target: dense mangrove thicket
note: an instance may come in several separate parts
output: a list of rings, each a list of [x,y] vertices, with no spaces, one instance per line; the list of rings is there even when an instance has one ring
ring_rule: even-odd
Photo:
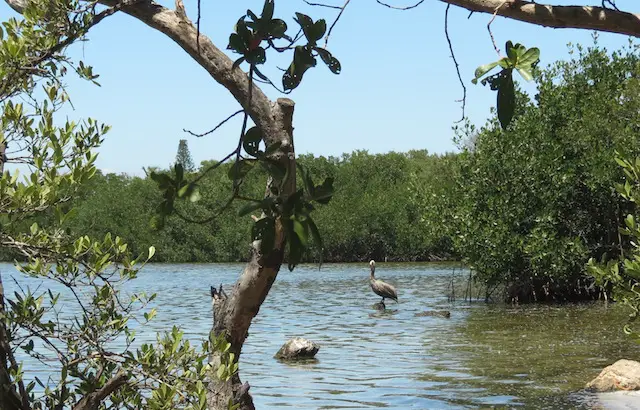
[[[415,183],[417,207],[424,211],[425,227],[438,226],[443,235],[451,239],[455,250],[466,259],[489,294],[498,287],[506,299],[515,301],[574,300],[598,297],[601,293],[585,273],[585,263],[591,256],[598,260],[616,258],[630,246],[617,231],[624,217],[632,210],[631,203],[622,198],[613,186],[624,179],[623,169],[615,162],[616,151],[631,159],[640,153],[638,130],[640,117],[637,78],[640,73],[638,51],[634,46],[612,53],[595,46],[590,48],[571,48],[572,58],[539,71],[534,75],[538,93],[533,98],[519,91],[515,120],[504,132],[494,118],[478,129],[468,124],[460,129],[460,141],[467,143],[462,153],[456,157],[450,172],[457,187],[451,192],[436,184]]]
[[[326,176],[334,176],[336,194],[329,204],[317,209],[314,217],[324,239],[324,261],[362,261],[371,259],[400,261],[431,260],[451,257],[448,243],[429,236],[419,223],[421,214],[410,199],[413,194],[409,185],[409,175],[418,173],[428,180],[431,173],[438,171],[437,165],[443,157],[422,151],[373,155],[362,150],[339,157],[317,157],[302,154],[298,161],[310,170],[316,180],[322,180]],[[160,262],[197,262],[244,261],[249,256],[246,239],[252,223],[250,216],[238,217],[236,212],[245,204],[239,199],[217,218],[205,224],[186,224],[176,219],[169,219],[162,230],[153,230],[149,223],[162,196],[153,179],[111,174],[97,174],[85,188],[74,205],[78,215],[70,222],[72,231],[85,233],[91,237],[102,238],[108,232],[121,236],[135,252],[155,246],[157,251],[154,260]],[[205,219],[224,204],[230,195],[229,163],[209,173],[200,183],[201,199],[194,203],[180,204],[180,210],[191,219]],[[264,173],[256,169],[243,181],[243,193],[259,197],[264,191]],[[308,261],[319,261],[318,250],[314,248],[304,259]],[[200,165],[205,168],[211,164],[207,160]]]

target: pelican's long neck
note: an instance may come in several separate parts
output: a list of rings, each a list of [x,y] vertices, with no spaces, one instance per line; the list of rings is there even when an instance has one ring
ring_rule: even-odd
[[[371,266],[370,271],[370,278],[371,280],[375,280],[374,274],[375,270],[375,266]]]

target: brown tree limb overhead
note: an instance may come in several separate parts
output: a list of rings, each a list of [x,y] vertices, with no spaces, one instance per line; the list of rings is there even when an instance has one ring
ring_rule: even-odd
[[[181,17],[181,13],[165,7],[152,1],[146,0],[122,7],[122,11],[166,35],[182,48],[219,83],[229,90],[238,102],[248,113],[257,126],[261,128],[268,139],[278,132],[273,129],[272,108],[271,102],[263,92],[257,86],[253,85],[252,96],[250,106],[246,106],[249,93],[249,80],[246,72],[239,68],[235,69],[232,68],[233,61],[206,36],[200,33],[199,37],[196,26],[187,18]],[[102,4],[113,7],[120,3],[118,0],[100,0]]]
[[[593,6],[559,6],[535,3],[531,1],[514,0],[441,0],[439,1],[464,8],[470,11],[494,14],[508,18],[546,27],[559,28],[569,28],[593,30],[627,35],[640,38],[640,14],[636,14],[619,10]]]

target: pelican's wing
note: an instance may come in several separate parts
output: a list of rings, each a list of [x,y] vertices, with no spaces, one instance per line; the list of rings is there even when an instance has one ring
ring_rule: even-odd
[[[391,285],[385,282],[379,280],[377,283],[380,287],[380,291],[387,295],[389,295],[385,297],[396,299],[397,299],[397,292],[394,286]]]

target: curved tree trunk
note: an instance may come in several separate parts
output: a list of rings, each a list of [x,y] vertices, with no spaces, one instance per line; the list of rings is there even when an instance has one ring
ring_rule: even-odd
[[[234,287],[230,297],[214,297],[214,318],[213,331],[215,335],[226,334],[227,339],[231,344],[230,350],[238,361],[252,320],[256,316],[270,289],[283,263],[286,237],[281,221],[276,219],[276,234],[273,251],[267,255],[261,254],[259,241],[254,241],[251,246],[251,258]],[[293,194],[296,188],[295,173],[296,169],[294,148],[292,119],[295,103],[289,99],[278,99],[272,108],[274,123],[272,129],[279,131],[271,135],[267,142],[267,146],[279,141],[282,145],[278,161],[289,170],[283,194],[287,196]],[[248,392],[249,383],[242,384],[237,373],[229,382],[221,381],[213,374],[210,383],[208,402],[210,409],[226,409],[230,400],[240,404],[240,409],[245,410],[255,409],[251,396]],[[220,355],[215,351],[210,358],[214,369],[220,364]],[[280,182],[270,179],[267,183],[266,196],[270,195],[270,184]]]

